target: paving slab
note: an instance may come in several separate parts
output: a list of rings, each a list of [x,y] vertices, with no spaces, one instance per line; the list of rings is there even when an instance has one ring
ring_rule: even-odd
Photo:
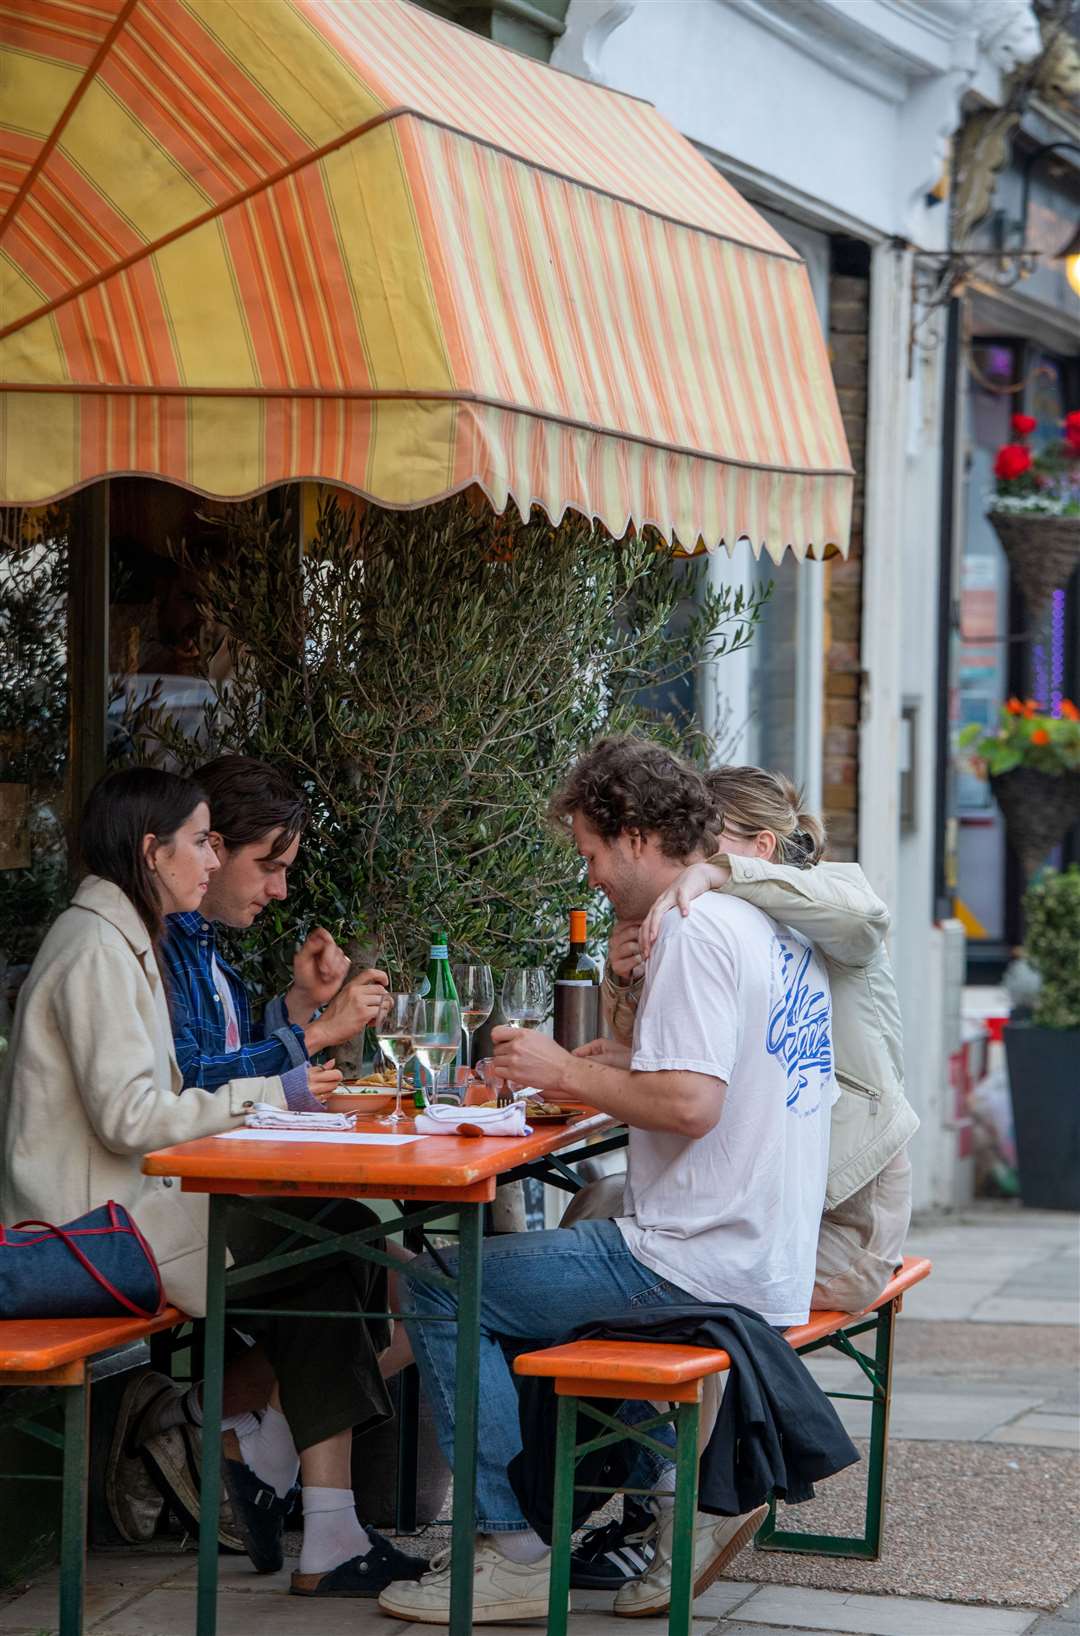
[[[789,1625],[801,1630],[826,1632],[833,1636],[851,1632],[853,1636],[1024,1636],[1039,1616],[1036,1610],[991,1609],[922,1599],[888,1598],[768,1586],[739,1610],[738,1617],[745,1625],[760,1632],[762,1626]]]
[[[918,1286],[905,1301],[904,1316],[922,1320],[967,1321],[980,1305],[999,1299],[1000,1281],[993,1278],[952,1282],[943,1279],[939,1282],[933,1274]]]
[[[694,1618],[713,1621],[734,1611],[760,1588],[756,1581],[738,1581],[721,1578],[696,1598],[694,1604]],[[613,1594],[610,1590],[575,1589],[572,1593],[572,1616],[588,1613],[604,1613],[609,1619],[608,1631],[610,1636],[614,1630],[631,1627],[613,1627],[610,1623]],[[384,1636],[392,1636],[391,1632],[384,1632]],[[633,1629],[638,1629],[636,1620]]]
[[[1075,1299],[1063,1300],[1041,1297],[1029,1299],[1002,1295],[993,1295],[976,1302],[964,1316],[977,1323],[989,1322],[1010,1324],[1053,1325],[1075,1327],[1080,1317],[1080,1307]]]
[[[1080,1627],[1080,1590],[1067,1603],[1053,1613],[1041,1617],[1032,1629],[1031,1636],[1075,1636]]]
[[[174,1552],[143,1552],[132,1550],[93,1554],[88,1557],[85,1596],[85,1622],[88,1628],[95,1622],[122,1608],[159,1585],[175,1581],[186,1560]],[[54,1567],[21,1593],[17,1591],[0,1605],[0,1633],[48,1629],[55,1623],[58,1603],[59,1569]]]
[[[278,1591],[268,1593],[225,1591],[218,1598],[217,1636],[387,1636],[387,1620],[374,1603],[363,1604],[351,1599],[303,1599]],[[187,1586],[156,1589],[92,1627],[93,1636],[191,1636],[195,1611],[195,1587]],[[394,1622],[394,1636],[411,1627]]]
[[[988,1441],[995,1442],[1058,1448],[1080,1453],[1080,1415],[1031,1412],[1022,1415],[1014,1421],[999,1427],[989,1434]]]

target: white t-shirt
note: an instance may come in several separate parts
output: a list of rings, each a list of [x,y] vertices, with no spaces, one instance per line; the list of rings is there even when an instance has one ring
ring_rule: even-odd
[[[745,1304],[777,1327],[807,1321],[828,1169],[830,1110],[839,1093],[833,1070],[831,1002],[827,975],[809,943],[753,906],[734,898],[709,892],[694,902],[690,917],[667,913],[649,963],[634,1029],[633,1071],[687,1070],[723,1079],[728,1085],[718,1124],[702,1139],[635,1128],[630,1132],[625,1214],[617,1223],[634,1257],[702,1301]]]
[[[238,1019],[233,996],[227,979],[218,962],[215,953],[212,957],[212,973],[215,986],[222,1008],[223,1018],[225,1025],[225,1051],[239,1050],[241,1042]]]

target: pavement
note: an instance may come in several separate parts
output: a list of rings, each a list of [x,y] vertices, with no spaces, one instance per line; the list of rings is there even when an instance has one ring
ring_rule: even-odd
[[[746,1550],[696,1603],[692,1636],[1068,1636],[1080,1636],[1080,1217],[1028,1211],[1013,1203],[984,1205],[914,1223],[908,1249],[934,1260],[934,1275],[909,1294],[897,1330],[885,1548],[876,1564]],[[170,1549],[94,1553],[90,1560],[85,1628],[95,1636],[190,1636],[194,1626],[195,1562],[174,1544]],[[284,1595],[291,1563],[280,1575],[257,1578],[242,1559],[222,1558],[218,1630],[221,1636],[392,1636],[402,1630],[364,1602],[306,1601]],[[56,1629],[57,1575],[55,1569],[0,1603],[0,1636],[39,1636]],[[820,1487],[816,1501],[785,1516],[787,1527],[844,1527],[859,1502],[855,1467]],[[569,1636],[614,1636],[607,1597],[576,1592]],[[856,1389],[845,1360],[827,1355],[812,1362],[821,1382],[840,1390]],[[867,1430],[863,1405],[837,1403],[857,1441]],[[666,1620],[637,1620],[636,1636],[664,1636]]]

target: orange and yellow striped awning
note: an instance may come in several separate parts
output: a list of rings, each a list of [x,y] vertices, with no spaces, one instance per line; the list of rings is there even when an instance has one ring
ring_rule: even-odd
[[[571,507],[621,534],[630,521],[706,547],[746,537],[776,557],[846,546],[852,485],[849,457],[805,267],[773,230],[652,107],[517,56],[400,0],[3,0],[0,28],[0,503],[38,504],[110,474],[157,475],[213,497],[238,498],[290,479],[328,480],[392,507],[414,507],[478,483],[497,509],[539,503],[555,521]]]

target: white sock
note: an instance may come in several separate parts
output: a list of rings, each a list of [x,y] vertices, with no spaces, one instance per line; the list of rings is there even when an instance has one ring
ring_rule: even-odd
[[[654,1487],[654,1497],[661,1511],[673,1509],[675,1500],[676,1466],[672,1464],[665,1467]]]
[[[357,1518],[353,1493],[347,1490],[305,1486],[302,1491],[303,1499],[304,1525],[298,1572],[302,1574],[324,1574],[355,1557],[366,1555],[371,1548],[371,1540]]]
[[[242,1422],[234,1426],[244,1463],[266,1484],[273,1488],[279,1499],[284,1499],[295,1484],[299,1470],[299,1458],[288,1422],[280,1411],[268,1405],[260,1419],[253,1415],[241,1417]]]
[[[543,1560],[549,1553],[550,1549],[535,1531],[528,1529],[520,1531],[502,1531],[486,1537],[495,1547],[500,1554],[510,1561],[522,1565],[534,1565]]]

